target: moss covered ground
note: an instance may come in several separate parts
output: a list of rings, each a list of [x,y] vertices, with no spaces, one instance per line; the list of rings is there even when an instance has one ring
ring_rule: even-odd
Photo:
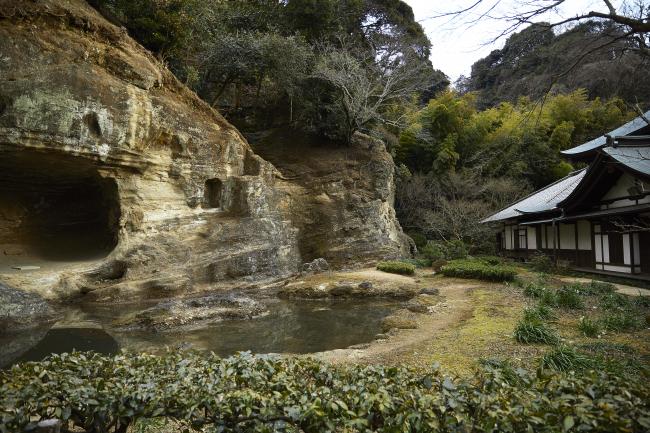
[[[466,288],[463,292],[466,300],[462,314],[426,339],[418,341],[380,360],[425,369],[438,362],[444,370],[461,375],[472,375],[479,363],[489,360],[508,361],[511,365],[537,369],[543,356],[555,349],[552,345],[518,343],[513,336],[514,329],[523,317],[525,308],[534,308],[538,301],[525,296],[521,286],[539,279],[539,275],[523,268],[519,268],[520,285],[511,283],[492,284],[469,280],[465,282]],[[560,336],[560,345],[567,345],[594,359],[599,363],[607,363],[636,373],[650,368],[650,325],[644,321],[648,311],[647,306],[635,310],[635,314],[640,315],[639,328],[625,331],[600,331],[596,337],[586,337],[579,327],[582,317],[602,318],[611,313],[603,308],[597,296],[583,296],[584,302],[583,308],[575,310],[557,307],[552,309],[553,317],[545,322]],[[462,290],[463,281],[429,274],[423,276],[422,282],[432,286],[440,286],[443,298],[451,292],[446,287]],[[550,290],[555,290],[567,283],[554,275],[544,277]],[[421,321],[418,332],[426,332],[430,318],[419,316]],[[398,334],[392,338],[401,338]]]

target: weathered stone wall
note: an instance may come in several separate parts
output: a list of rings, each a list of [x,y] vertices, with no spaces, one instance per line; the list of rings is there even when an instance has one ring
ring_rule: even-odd
[[[141,295],[162,297],[219,286],[227,287],[286,277],[317,252],[340,261],[399,255],[405,244],[392,210],[392,166],[384,150],[374,156],[383,163],[364,168],[372,197],[346,197],[341,183],[319,211],[320,198],[308,199],[310,212],[330,218],[329,226],[321,219],[300,220],[310,216],[293,212],[287,204],[297,189],[287,188],[274,166],[257,156],[238,131],[182,84],[143,48],[81,0],[56,0],[26,1],[0,0],[0,167],[15,167],[18,159],[25,169],[0,172],[0,194],[10,195],[17,182],[38,197],[39,188],[66,173],[73,190],[91,178],[109,179],[116,186],[118,202],[110,211],[117,220],[117,245],[106,257],[69,263],[41,262],[19,245],[0,258],[0,278],[16,287],[34,290],[52,298],[82,292],[99,301]],[[6,245],[23,241],[11,238],[21,213],[0,203],[0,229]],[[327,244],[320,250],[306,253],[300,249],[306,236],[335,230],[338,241]],[[6,272],[11,261],[38,264],[42,269],[29,273]],[[35,198],[27,206],[44,208]]]

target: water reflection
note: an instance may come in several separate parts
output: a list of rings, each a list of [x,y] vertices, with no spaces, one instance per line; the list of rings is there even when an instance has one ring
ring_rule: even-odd
[[[138,351],[142,350],[157,351],[170,346],[174,347],[181,346],[213,351],[222,356],[230,355],[240,351],[251,351],[255,353],[292,353],[301,354],[348,347],[352,345],[371,341],[381,328],[380,321],[398,307],[393,301],[302,301],[294,302],[271,299],[268,303],[269,315],[250,320],[234,320],[217,323],[201,329],[177,331],[172,330],[158,333],[150,331],[129,331],[119,332],[111,329],[111,324],[119,315],[143,309],[143,305],[115,306],[85,306],[81,309],[85,319],[104,326],[108,330],[89,328],[64,328],[50,329],[38,343],[13,361],[39,360],[52,353],[90,350],[111,355],[121,348]],[[34,336],[18,335],[16,339],[26,342]]]

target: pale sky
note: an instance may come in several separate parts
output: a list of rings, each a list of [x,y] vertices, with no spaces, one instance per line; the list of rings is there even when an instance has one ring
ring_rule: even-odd
[[[462,9],[476,2],[476,0],[403,0],[412,7],[417,21],[423,26],[433,45],[431,59],[435,68],[440,69],[448,75],[453,83],[460,75],[470,75],[471,65],[477,60],[486,56],[494,49],[501,48],[505,42],[506,37],[499,39],[495,44],[489,42],[509,26],[504,21],[488,17],[481,18],[479,22],[472,24],[467,23],[483,13],[491,6],[498,2],[497,7],[489,14],[496,18],[512,12],[516,7],[531,0],[484,0],[482,6],[470,14],[466,14],[463,18],[452,21],[447,17],[433,19],[429,18],[443,13]],[[558,11],[544,18],[548,21],[555,21],[577,15],[590,10],[595,10],[607,12],[606,6],[602,0],[568,0]],[[612,2],[617,8],[623,0]],[[550,0],[537,0],[542,3]]]

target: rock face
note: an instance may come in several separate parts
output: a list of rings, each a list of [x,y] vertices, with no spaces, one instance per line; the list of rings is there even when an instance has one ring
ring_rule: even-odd
[[[337,266],[403,254],[408,249],[392,209],[392,162],[382,146],[357,145],[367,153],[356,152],[343,168],[345,175],[339,179],[331,173],[313,173],[308,182],[285,180],[272,164],[257,156],[239,132],[180,82],[143,48],[81,0],[48,0],[20,2],[0,0],[0,279],[51,298],[87,293],[93,300],[128,299],[134,296],[167,297],[217,286],[230,287],[283,278],[299,271],[301,264],[321,256]],[[40,270],[24,274],[8,270],[15,264],[40,266]]]
[[[374,264],[378,257],[389,258],[404,257],[410,254],[412,240],[404,235],[395,215],[393,206],[395,193],[394,174],[394,164],[383,143],[358,133],[350,144],[336,146],[313,137],[307,137],[296,132],[276,130],[261,136],[251,137],[252,146],[260,156],[273,163],[282,174],[281,181],[276,186],[287,193],[281,203],[295,226],[299,228],[298,246],[305,261],[322,258],[335,267],[345,267],[351,264]]]

